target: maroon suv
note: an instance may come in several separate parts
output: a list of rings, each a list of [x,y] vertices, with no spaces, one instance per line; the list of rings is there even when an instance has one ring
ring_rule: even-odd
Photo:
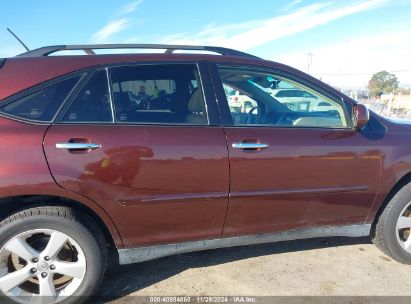
[[[49,303],[64,301],[74,303],[95,292],[103,276],[109,254],[116,253],[120,264],[135,263],[179,253],[206,249],[327,236],[371,236],[377,246],[388,255],[403,263],[411,263],[411,126],[400,125],[380,117],[333,88],[306,74],[284,65],[264,60],[235,50],[213,47],[162,45],[81,45],[44,47],[12,58],[0,59],[0,264],[0,289],[2,294],[20,303],[29,302],[40,295]],[[96,50],[119,48],[165,49],[164,53],[96,55]],[[81,49],[88,55],[72,56],[47,56],[56,52]],[[230,106],[229,98],[234,92],[250,107]],[[296,95],[285,94],[291,90],[304,93]],[[197,53],[184,54],[175,50],[193,51]]]

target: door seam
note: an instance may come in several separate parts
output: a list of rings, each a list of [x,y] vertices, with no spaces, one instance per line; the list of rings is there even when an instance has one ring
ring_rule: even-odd
[[[95,204],[104,212],[111,222],[115,229],[118,236],[123,247],[124,249],[124,242],[119,230],[116,224],[111,217],[107,214],[105,209],[104,209],[95,201],[87,196],[86,196],[82,194],[65,188],[58,183],[53,174],[49,163],[45,149],[45,139],[47,134],[49,130],[54,124],[53,123],[48,126],[43,135],[41,144],[44,158],[49,171],[50,176],[58,187],[68,192],[71,192],[81,196],[89,200]],[[111,235],[110,229],[106,226],[110,233]],[[94,210],[91,211],[95,212]]]
[[[222,131],[223,131],[226,143],[227,154],[228,166],[228,179],[229,183],[228,188],[227,205],[226,212],[222,229],[221,234],[221,238],[223,238],[228,216],[228,213],[230,205],[231,187],[231,167],[230,156],[230,152],[228,144],[228,140],[226,131],[223,125],[222,127]]]

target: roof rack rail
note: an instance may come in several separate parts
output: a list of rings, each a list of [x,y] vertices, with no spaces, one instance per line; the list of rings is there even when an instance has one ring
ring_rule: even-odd
[[[32,50],[18,55],[20,57],[30,57],[47,56],[53,53],[61,51],[74,50],[79,50],[84,52],[89,55],[95,55],[94,50],[101,49],[166,49],[165,54],[170,54],[177,50],[202,51],[208,51],[224,55],[237,56],[242,57],[255,58],[259,58],[255,56],[250,54],[235,50],[227,48],[211,46],[178,45],[156,44],[95,44],[93,45],[61,45],[47,46]]]

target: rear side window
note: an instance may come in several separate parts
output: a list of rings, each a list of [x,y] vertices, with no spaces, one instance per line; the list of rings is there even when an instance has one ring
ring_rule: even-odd
[[[108,123],[113,122],[111,104],[106,71],[104,70],[98,70],[88,81],[73,102],[68,111],[63,117],[62,122],[71,123]]]
[[[57,112],[76,84],[79,80],[81,76],[77,76],[62,81],[56,84],[48,86],[44,88],[1,107],[0,111],[4,113],[18,118],[27,119],[33,121],[44,122],[48,122],[52,121]]]
[[[136,124],[186,124],[203,125],[208,124],[208,121],[203,93],[197,66],[193,64],[160,64],[156,65],[129,66],[112,68],[111,72],[112,88],[117,123]]]

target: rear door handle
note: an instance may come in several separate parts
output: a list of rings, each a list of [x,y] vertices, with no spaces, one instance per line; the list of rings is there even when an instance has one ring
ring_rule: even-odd
[[[269,145],[264,143],[252,143],[243,142],[239,143],[233,143],[232,146],[233,148],[240,149],[264,149],[269,147]]]
[[[56,143],[56,148],[58,149],[77,150],[94,150],[102,147],[101,146],[100,144],[92,143],[73,143],[68,142],[64,143]]]

